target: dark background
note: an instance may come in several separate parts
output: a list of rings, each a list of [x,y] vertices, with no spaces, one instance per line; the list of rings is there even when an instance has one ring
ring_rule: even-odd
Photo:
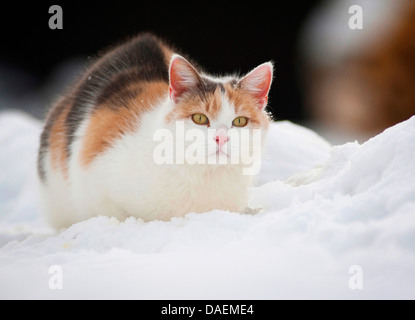
[[[121,40],[142,31],[151,31],[166,39],[188,54],[208,71],[214,74],[238,72],[245,73],[259,64],[272,59],[275,64],[275,77],[270,96],[270,109],[278,120],[286,119],[301,123],[307,116],[303,106],[303,95],[298,71],[302,64],[297,57],[297,47],[298,35],[305,20],[319,1],[315,1],[253,2],[206,2],[180,3],[173,1],[166,4],[158,1],[115,1],[95,3],[80,3],[63,1],[28,4],[24,3],[17,3],[2,8],[0,21],[1,39],[0,62],[5,70],[10,69],[17,70],[26,76],[21,81],[18,75],[4,79],[8,74],[0,75],[1,80],[8,96],[17,97],[39,91],[49,81],[54,70],[64,61],[76,56],[85,63],[100,50]],[[63,30],[51,30],[47,25],[51,16],[48,12],[50,5],[59,4],[63,10]],[[26,110],[40,118],[44,115],[40,112],[33,112]]]

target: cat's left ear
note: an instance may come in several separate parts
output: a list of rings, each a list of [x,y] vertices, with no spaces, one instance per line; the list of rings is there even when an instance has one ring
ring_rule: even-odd
[[[259,109],[263,109],[267,105],[268,99],[268,95],[272,81],[273,75],[273,65],[270,61],[262,64],[255,68],[239,81],[238,86],[240,88],[247,91],[249,93],[257,100]]]

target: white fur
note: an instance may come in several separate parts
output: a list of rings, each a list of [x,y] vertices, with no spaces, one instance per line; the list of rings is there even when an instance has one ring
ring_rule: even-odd
[[[56,228],[67,227],[74,223],[98,215],[112,216],[121,219],[132,216],[148,221],[156,219],[167,220],[173,217],[180,217],[191,212],[204,212],[219,209],[241,212],[247,205],[247,189],[251,181],[251,176],[242,174],[243,165],[192,165],[186,164],[158,165],[153,160],[153,149],[158,142],[153,141],[154,130],[166,127],[174,132],[174,124],[166,124],[165,117],[176,105],[167,96],[150,112],[144,114],[140,121],[139,129],[117,140],[112,147],[96,157],[86,168],[79,162],[82,145],[82,138],[88,125],[87,119],[78,130],[76,139],[72,146],[68,175],[66,180],[60,171],[52,170],[47,155],[45,163],[47,174],[47,182],[41,186],[47,220]],[[229,128],[236,115],[233,107],[226,98],[222,96],[222,109],[217,119],[212,121],[211,128]],[[189,119],[185,124],[185,130],[198,126]],[[210,143],[216,143],[213,139]]]

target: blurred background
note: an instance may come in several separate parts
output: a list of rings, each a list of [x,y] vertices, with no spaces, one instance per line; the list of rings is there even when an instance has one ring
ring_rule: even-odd
[[[22,110],[42,120],[50,105],[99,51],[141,31],[151,31],[164,38],[191,56],[208,71],[214,74],[239,72],[243,74],[264,61],[272,60],[275,64],[275,77],[271,92],[269,109],[277,120],[289,120],[312,128],[335,144],[357,139],[362,142],[386,128],[415,114],[415,0],[330,0],[288,1],[272,3],[232,2],[185,3],[172,2],[168,3],[118,0],[113,2],[81,3],[62,1],[27,4],[14,3],[2,8],[0,15],[0,111],[8,109]],[[49,7],[56,4],[63,8],[63,30],[51,30],[48,25]],[[362,6],[363,29],[350,29],[349,20],[353,15],[348,9],[355,4]]]

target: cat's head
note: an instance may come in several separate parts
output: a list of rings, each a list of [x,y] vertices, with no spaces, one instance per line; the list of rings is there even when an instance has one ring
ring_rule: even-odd
[[[190,149],[185,150],[185,158],[202,159],[211,164],[219,163],[234,164],[238,162],[248,162],[242,156],[255,152],[255,146],[262,145],[270,121],[265,109],[268,101],[268,97],[273,75],[273,65],[269,62],[260,65],[241,78],[226,77],[222,78],[213,78],[200,73],[184,58],[178,55],[173,55],[170,63],[169,74],[170,83],[169,90],[169,97],[172,107],[165,120],[169,126],[180,124],[184,131],[184,138],[183,147]]]

